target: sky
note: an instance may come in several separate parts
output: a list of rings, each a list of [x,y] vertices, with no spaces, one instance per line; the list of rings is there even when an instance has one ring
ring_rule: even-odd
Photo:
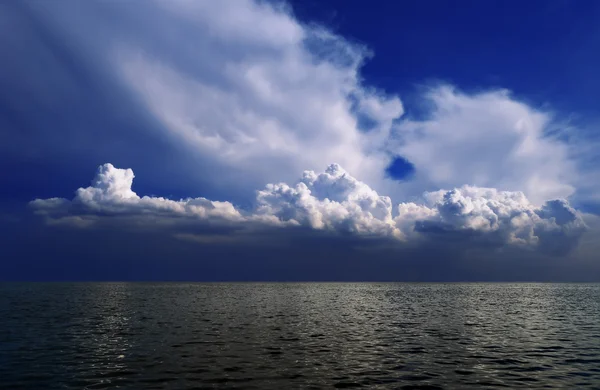
[[[361,281],[600,281],[600,114],[598,107],[600,52],[600,3],[593,1],[371,1],[358,1],[158,0],[118,2],[62,0],[58,2],[28,1],[0,3],[0,179],[0,280]]]

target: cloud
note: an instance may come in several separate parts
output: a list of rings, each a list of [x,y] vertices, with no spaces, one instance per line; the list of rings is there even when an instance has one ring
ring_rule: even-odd
[[[32,196],[49,197],[78,185],[88,169],[104,161],[136,168],[138,193],[179,194],[167,197],[137,195],[132,189],[134,172],[103,165],[90,187],[78,189],[73,199],[37,199],[30,206],[51,224],[77,227],[80,231],[110,224],[118,229],[157,230],[184,242],[216,245],[252,242],[259,232],[277,235],[277,240],[309,231],[331,240],[333,236],[351,237],[360,245],[375,241],[398,248],[452,245],[465,249],[476,247],[532,249],[542,253],[563,254],[575,247],[586,227],[581,215],[565,199],[575,206],[581,198],[597,196],[597,165],[591,157],[597,148],[583,140],[572,141],[555,112],[524,102],[505,90],[466,92],[452,86],[437,84],[420,92],[415,105],[429,104],[422,116],[415,117],[414,105],[404,104],[397,95],[374,88],[361,76],[361,68],[373,53],[321,26],[302,24],[286,5],[251,0],[217,1],[80,2],[67,0],[59,4],[39,2],[0,5],[16,23],[19,34],[2,34],[0,45],[13,61],[0,64],[0,78],[12,93],[2,97],[7,107],[0,131],[0,159],[20,162],[46,155],[26,171],[7,168],[1,175],[12,175],[6,186],[22,185],[24,175],[39,186]],[[400,183],[385,172],[393,161],[403,161],[414,170]],[[47,186],[48,168],[61,163],[55,187]],[[172,200],[196,192],[206,197]]]
[[[295,173],[305,168],[317,169],[335,160],[362,178],[370,177],[374,181],[384,180],[384,170],[391,159],[382,147],[394,119],[402,116],[403,108],[399,98],[363,85],[358,71],[369,53],[363,47],[353,44],[321,27],[301,25],[285,8],[262,2],[239,1],[234,4],[218,2],[157,2],[164,22],[168,20],[181,26],[177,31],[187,31],[187,36],[173,34],[173,43],[161,38],[177,52],[176,59],[162,56],[159,49],[140,41],[120,42],[111,53],[113,60],[111,64],[127,86],[133,90],[150,113],[159,120],[166,135],[173,141],[206,160],[223,174],[218,176],[222,186],[225,181],[236,190],[254,188],[276,180],[292,180]],[[358,115],[368,116],[372,123],[368,131],[363,131],[358,124]],[[185,49],[186,64],[176,61]],[[191,63],[203,72],[190,70]]]
[[[388,147],[414,164],[417,172],[416,181],[411,184],[415,188],[446,188],[468,184],[476,186],[501,188],[512,191],[522,191],[534,204],[539,205],[549,199],[569,197],[575,193],[577,186],[581,184],[581,178],[568,143],[554,136],[556,128],[552,113],[534,108],[513,98],[507,90],[497,90],[467,94],[447,85],[438,85],[426,90],[422,97],[431,104],[428,117],[422,120],[404,120],[395,127]]]
[[[207,192],[211,198],[226,198],[242,203],[253,200],[253,190],[278,181],[292,183],[303,169],[320,170],[333,160],[378,192],[388,194],[394,202],[421,196],[422,192],[467,185],[521,191],[536,207],[551,199],[589,197],[597,195],[597,165],[586,156],[586,166],[581,165],[583,142],[572,143],[564,137],[556,137],[556,128],[567,128],[553,112],[522,101],[505,90],[466,93],[453,86],[435,85],[420,92],[416,106],[428,103],[424,118],[414,116],[414,107],[403,104],[398,95],[377,89],[361,76],[362,65],[373,55],[367,48],[334,33],[324,27],[300,22],[287,5],[252,0],[216,1],[146,1],[114,2],[66,0],[60,3],[30,2],[0,5],[17,23],[19,34],[2,34],[0,44],[14,61],[0,64],[0,77],[19,98],[5,97],[10,113],[0,120],[15,119],[0,129],[2,156],[26,153],[27,159],[43,155],[52,163],[76,164],[82,170],[107,160],[123,166],[135,166],[138,173],[144,173],[142,185],[157,194]],[[397,156],[415,169],[402,184],[390,178],[386,170]],[[28,130],[6,135],[3,130],[20,126]],[[18,47],[36,48],[25,52]],[[37,165],[49,167],[45,160]]]
[[[411,90],[375,89],[361,67],[376,53],[321,26],[303,23],[281,2],[244,0],[220,1],[41,1],[0,2],[0,48],[9,60],[0,62],[0,164],[0,180],[7,198],[32,201],[31,208],[51,226],[36,225],[28,214],[0,227],[4,248],[14,267],[62,276],[72,267],[93,267],[92,280],[129,264],[135,277],[160,264],[155,276],[162,279],[177,262],[186,263],[181,275],[211,275],[211,267],[221,268],[224,280],[235,273],[260,280],[280,266],[278,278],[326,278],[354,268],[353,278],[410,279],[410,267],[423,279],[487,279],[542,278],[584,279],[598,275],[598,218],[581,212],[586,202],[598,204],[598,143],[559,113],[501,89],[466,91],[459,85],[433,84],[411,96]],[[79,189],[71,200],[70,191],[85,182],[93,168],[107,160],[119,167],[135,167],[136,179],[132,171],[104,164],[89,187]],[[20,206],[0,201],[12,216]],[[398,161],[396,178],[386,169]],[[570,252],[568,261],[549,257]],[[503,271],[486,261],[495,256]],[[591,265],[574,271],[577,262]],[[189,272],[191,263],[204,271]],[[195,193],[204,197],[184,198]]]
[[[99,167],[96,175],[90,187],[78,189],[73,200],[54,198],[43,200],[37,199],[30,203],[38,213],[50,215],[54,213],[73,214],[82,213],[104,215],[146,215],[174,217],[187,217],[231,221],[240,221],[244,219],[231,203],[214,201],[203,198],[198,198],[175,201],[160,197],[139,197],[131,188],[135,173],[130,169],[119,169],[110,164],[105,164]]]
[[[80,227],[87,227],[97,220],[117,217],[121,220],[160,226],[190,227],[195,225],[227,226],[239,230],[300,227],[340,234],[391,239],[406,243],[452,239],[497,247],[514,246],[541,250],[549,253],[564,254],[573,248],[586,229],[582,215],[571,207],[566,200],[551,200],[536,208],[522,193],[467,186],[422,194],[422,203],[401,203],[394,209],[390,197],[380,195],[366,184],[353,177],[338,164],[332,164],[323,172],[305,171],[301,179],[294,185],[282,183],[268,185],[257,193],[255,205],[252,210],[241,210],[229,202],[214,201],[204,198],[189,198],[176,201],[160,197],[138,196],[132,189],[134,175],[132,169],[119,169],[110,164],[100,166],[90,188],[78,188],[72,201],[56,198],[34,200],[30,204],[36,213],[45,216],[50,223],[71,223]],[[185,231],[176,232],[177,237],[202,242],[222,242],[228,234],[219,234],[213,230],[208,237],[200,238]]]
[[[532,203],[540,207],[547,199],[577,197],[587,181],[577,163],[581,157],[572,151],[580,148],[554,136],[558,126],[555,114],[520,101],[504,89],[465,94],[453,86],[439,84],[423,90],[419,99],[430,103],[426,119],[410,119],[399,97],[377,90],[364,83],[360,75],[361,67],[371,54],[367,49],[319,26],[301,24],[287,8],[251,1],[240,1],[235,9],[226,3],[205,2],[159,3],[169,17],[179,21],[195,40],[196,51],[186,49],[186,60],[203,69],[201,73],[190,71],[188,67],[161,55],[157,50],[139,42],[119,45],[114,58],[114,66],[126,85],[136,92],[149,111],[160,121],[169,138],[180,141],[220,171],[219,186],[227,182],[232,192],[243,191],[249,195],[253,189],[278,180],[290,182],[301,169],[319,170],[334,160],[380,192],[388,193],[393,200],[400,200],[436,189],[461,187],[465,184],[523,192]],[[409,183],[400,184],[389,177],[385,170],[397,155],[416,167]],[[272,25],[269,34],[254,27]]]

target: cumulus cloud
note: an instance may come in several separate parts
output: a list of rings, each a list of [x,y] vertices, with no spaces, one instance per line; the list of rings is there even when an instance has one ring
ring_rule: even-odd
[[[99,167],[96,176],[92,182],[92,186],[78,189],[72,202],[62,198],[37,199],[30,203],[38,213],[51,215],[58,213],[68,214],[117,215],[121,214],[130,215],[163,215],[173,217],[194,217],[200,219],[208,219],[232,221],[242,221],[243,217],[230,202],[211,201],[204,198],[198,198],[175,201],[160,197],[140,197],[131,189],[135,173],[130,169],[119,169],[108,163]]]
[[[263,215],[272,215],[283,221],[291,221],[317,229],[327,229],[367,234],[401,236],[400,232],[395,227],[392,217],[392,203],[389,197],[379,195],[367,185],[359,181],[350,175],[338,164],[331,164],[324,173],[317,174],[312,171],[305,171],[301,181],[294,186],[290,186],[284,183],[274,184],[268,184],[265,190],[259,191],[257,198],[258,207],[256,213]]]
[[[257,193],[255,205],[251,210],[241,210],[228,202],[212,201],[205,198],[190,198],[176,201],[160,197],[138,196],[132,189],[134,175],[132,169],[119,169],[110,164],[104,164],[98,168],[97,174],[90,187],[77,189],[73,200],[57,198],[33,200],[30,204],[37,214],[46,216],[51,223],[71,223],[84,228],[98,219],[114,217],[145,218],[156,221],[185,219],[186,223],[225,225],[249,228],[281,228],[297,226],[337,233],[393,239],[403,242],[436,239],[446,236],[462,239],[470,239],[499,247],[513,245],[562,254],[572,248],[586,228],[581,214],[570,206],[566,200],[551,200],[536,208],[521,192],[499,191],[495,189],[469,186],[426,193],[422,197],[422,203],[409,202],[401,203],[394,208],[389,197],[380,195],[366,184],[353,177],[338,164],[332,164],[323,172],[305,171],[301,179],[294,185],[282,183],[268,185]],[[189,234],[179,232],[177,237],[190,238]],[[220,241],[227,235],[218,235]],[[196,237],[196,241],[207,241]]]
[[[551,113],[536,109],[511,97],[509,91],[500,90],[469,94],[463,93],[450,86],[442,85],[427,89],[422,97],[431,104],[431,110],[425,120],[405,120],[395,127],[388,148],[410,160],[417,168],[417,178],[411,185],[417,190],[424,187],[443,188],[460,186],[466,183],[482,187],[491,187],[524,192],[529,200],[538,205],[549,199],[570,197],[582,182],[568,144],[553,136],[556,126]]]

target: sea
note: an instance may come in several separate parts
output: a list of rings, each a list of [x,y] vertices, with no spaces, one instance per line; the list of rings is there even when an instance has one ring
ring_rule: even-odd
[[[600,389],[600,284],[402,283],[7,283],[0,285],[0,387],[8,389],[320,389],[349,388],[384,389],[450,389],[521,388]]]

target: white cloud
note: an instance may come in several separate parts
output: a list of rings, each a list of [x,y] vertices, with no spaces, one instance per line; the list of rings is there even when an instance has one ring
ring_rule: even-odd
[[[565,202],[551,199],[573,197],[581,187],[594,194],[593,176],[580,171],[574,146],[550,134],[557,125],[552,114],[519,101],[504,90],[467,94],[448,86],[434,86],[420,97],[432,103],[426,119],[401,118],[405,110],[399,98],[371,88],[360,76],[361,66],[370,53],[362,46],[351,43],[322,27],[303,25],[283,6],[249,0],[213,1],[148,1],[144,2],[74,2],[76,8],[40,2],[32,5],[43,20],[55,18],[50,25],[78,43],[68,42],[89,62],[118,77],[119,82],[140,102],[145,112],[160,125],[155,127],[183,153],[156,153],[157,166],[166,160],[182,170],[172,177],[182,177],[248,197],[257,188],[261,188],[250,211],[237,208],[231,203],[199,198],[176,200],[138,195],[132,191],[133,172],[103,165],[91,186],[77,190],[74,200],[50,199],[33,201],[31,206],[51,222],[85,227],[110,218],[143,220],[147,225],[188,223],[250,227],[297,226],[415,242],[447,235],[467,239],[559,251],[575,243],[584,228],[581,216]],[[401,155],[416,166],[414,178],[401,184],[385,177],[385,168],[394,155]],[[362,129],[358,117],[368,117],[369,129]],[[123,149],[144,152],[138,145],[128,144]],[[338,162],[319,175],[315,172],[333,161]],[[225,234],[212,237],[213,242],[227,241]],[[309,169],[298,182],[295,177],[302,169]],[[191,239],[190,232],[178,232],[180,238]]]
[[[294,221],[302,225],[317,229],[327,229],[365,234],[371,234],[401,237],[401,233],[395,226],[392,217],[392,203],[390,198],[386,196],[380,196],[368,186],[351,176],[337,164],[331,164],[324,173],[318,174],[312,171],[305,171],[302,179],[294,186],[290,186],[284,183],[276,184],[268,184],[265,190],[258,192],[257,201],[258,205],[257,214],[275,216],[282,221]]]
[[[553,114],[520,101],[503,90],[467,94],[448,86],[434,86],[417,98],[431,103],[427,119],[402,118],[404,107],[399,97],[373,88],[361,77],[361,67],[370,54],[366,48],[345,39],[320,26],[301,24],[285,5],[261,1],[160,0],[143,2],[74,2],[72,7],[40,2],[31,5],[43,20],[52,19],[52,25],[78,44],[71,43],[87,59],[118,79],[119,86],[131,92],[149,116],[158,123],[159,134],[177,146],[179,153],[156,154],[156,160],[179,167],[187,180],[242,198],[251,197],[254,189],[277,181],[292,182],[302,169],[319,170],[334,160],[380,193],[386,193],[395,201],[420,196],[423,192],[466,185],[522,191],[534,205],[540,206],[548,199],[580,196],[584,192],[589,199],[597,193],[596,167],[591,174],[585,173],[578,162],[583,142],[574,146],[552,135],[558,125]],[[415,165],[416,173],[412,179],[401,184],[385,177],[385,169],[394,155],[400,155]],[[369,130],[361,129],[360,118],[368,118]]]
[[[399,98],[362,86],[358,71],[367,52],[322,28],[301,25],[283,8],[278,8],[268,3],[249,1],[220,2],[200,1],[196,2],[157,2],[168,16],[178,20],[188,33],[184,39],[176,33],[177,42],[170,42],[180,56],[184,50],[188,60],[203,70],[202,74],[187,71],[169,59],[156,54],[148,45],[120,43],[114,53],[114,65],[126,84],[137,93],[150,112],[161,121],[167,134],[210,161],[212,166],[220,171],[219,182],[229,181],[234,190],[249,183],[255,188],[275,180],[291,180],[296,172],[306,168],[317,169],[333,161],[337,161],[363,179],[368,177],[373,181],[383,181],[385,167],[390,158],[381,147],[390,130],[393,120],[404,112]],[[356,109],[371,118],[376,125],[368,132],[362,132],[357,124]],[[245,184],[233,177],[240,169],[244,171]]]
[[[176,201],[158,197],[138,196],[131,188],[134,176],[132,169],[118,169],[108,163],[100,166],[91,187],[78,189],[72,201],[56,198],[34,200],[31,205],[37,213],[46,216],[52,224],[76,222],[77,226],[86,227],[98,219],[113,216],[130,218],[145,217],[151,220],[185,219],[188,227],[190,222],[228,225],[243,228],[301,226],[319,230],[396,239],[401,241],[439,238],[440,234],[457,233],[469,237],[475,235],[498,246],[513,245],[542,249],[561,254],[573,246],[586,228],[581,215],[564,200],[547,201],[542,207],[534,207],[522,193],[501,191],[495,189],[466,186],[448,191],[444,190],[423,194],[423,203],[401,203],[394,212],[390,197],[381,196],[367,185],[353,177],[337,164],[330,165],[324,173],[305,171],[302,178],[293,186],[283,183],[267,185],[265,189],[257,192],[256,207],[252,210],[238,210],[232,203],[212,201],[205,198],[184,199]],[[177,233],[179,237],[190,238],[189,234]],[[224,235],[218,235],[217,240],[223,240]],[[195,236],[197,241],[207,241]]]
[[[180,140],[219,171],[219,183],[228,182],[232,191],[249,191],[270,182],[294,180],[294,174],[303,169],[317,170],[334,160],[380,192],[388,193],[395,201],[430,190],[468,185],[522,191],[537,206],[550,199],[571,197],[583,182],[569,145],[548,134],[557,127],[552,113],[537,109],[514,98],[505,90],[466,94],[444,84],[426,90],[420,98],[432,104],[426,120],[404,119],[395,123],[405,112],[400,99],[373,89],[363,83],[360,74],[361,66],[370,53],[365,48],[347,41],[324,28],[300,24],[286,8],[255,1],[215,2],[159,2],[169,16],[180,21],[190,41],[170,42],[178,50],[185,51],[187,60],[202,69],[202,73],[192,72],[147,48],[144,44],[120,44],[114,64],[125,83],[137,93],[151,113],[163,123],[166,134]],[[400,184],[385,177],[384,170],[394,155],[401,155],[415,165],[417,175],[408,183]],[[371,125],[368,130],[360,129],[359,117],[367,117]]]
[[[80,213],[84,215],[94,213],[120,215],[143,215],[147,214],[183,217],[193,217],[201,219],[210,219],[232,221],[240,221],[244,219],[231,203],[214,201],[203,198],[198,198],[175,201],[160,197],[140,197],[131,190],[134,175],[132,169],[119,169],[108,163],[99,167],[96,176],[92,182],[92,186],[78,189],[73,200],[69,201],[65,199],[55,198],[45,200],[37,199],[30,203],[39,213],[46,214],[58,213],[75,214]]]
[[[531,201],[538,205],[549,199],[567,197],[575,193],[575,187],[580,181],[575,164],[569,153],[569,145],[548,134],[553,127],[551,114],[537,110],[514,99],[504,90],[479,93],[470,95],[462,93],[448,86],[440,86],[430,89],[423,97],[433,103],[429,118],[422,120],[405,120],[394,129],[394,141],[387,146],[393,151],[405,157],[415,165],[417,170],[416,180],[408,185],[416,191],[423,187],[446,188],[468,184],[476,186],[501,188],[513,191],[523,191]]]

